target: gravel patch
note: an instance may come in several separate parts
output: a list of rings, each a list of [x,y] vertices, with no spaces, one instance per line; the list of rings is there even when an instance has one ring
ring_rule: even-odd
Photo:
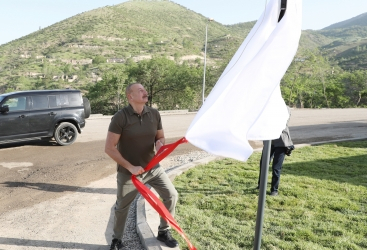
[[[145,249],[140,240],[140,238],[137,232],[136,227],[136,206],[138,198],[141,195],[138,195],[135,199],[133,203],[131,205],[129,209],[128,217],[126,223],[126,229],[124,233],[122,241],[123,241],[124,245],[124,246],[123,250],[145,250]]]
[[[213,155],[205,151],[194,151],[187,154],[183,155],[174,156],[170,159],[173,164],[169,167],[171,168],[174,168],[197,160],[211,156],[213,156]]]

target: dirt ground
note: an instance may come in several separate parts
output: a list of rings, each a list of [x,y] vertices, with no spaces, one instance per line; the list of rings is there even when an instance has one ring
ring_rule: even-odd
[[[74,191],[81,187],[85,186],[92,182],[106,177],[116,172],[116,165],[104,152],[104,141],[100,140],[96,141],[75,143],[67,147],[58,146],[53,142],[34,141],[23,143],[15,143],[1,146],[0,152],[1,156],[0,165],[0,215],[5,212],[34,205],[48,199],[53,199]],[[183,144],[174,151],[171,156],[187,153],[198,149],[190,144]],[[166,141],[170,143],[180,138],[172,138]]]

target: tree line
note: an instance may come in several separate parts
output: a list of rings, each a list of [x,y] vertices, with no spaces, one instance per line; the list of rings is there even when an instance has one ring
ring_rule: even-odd
[[[113,66],[104,64],[94,64],[103,80],[95,82],[91,82],[86,86],[80,86],[90,100],[93,113],[112,114],[127,104],[125,89],[128,84],[138,82],[144,85],[150,95],[148,105],[163,110],[186,109],[193,111],[198,110],[202,104],[203,72],[203,64],[199,60],[189,63],[182,63],[170,60],[165,57],[153,57],[153,59],[136,62],[129,60],[124,64],[117,64]],[[282,94],[287,106],[299,108],[346,108],[367,107],[367,72],[363,70],[343,70],[336,62],[332,61],[318,50],[299,53],[294,59],[280,83]],[[17,78],[17,90],[36,89],[48,89],[63,88],[65,80],[61,79],[54,81],[50,72],[56,71],[53,65],[43,64],[44,79],[38,78],[34,84],[26,77]],[[222,63],[216,66],[207,66],[205,87],[206,86],[205,96],[208,95],[230,60],[229,55]],[[14,91],[16,87],[9,82],[7,92]],[[73,70],[70,66],[62,70],[69,73]]]
[[[367,72],[364,70],[344,70],[330,62],[327,57],[323,56],[320,51],[309,51],[304,54],[302,58],[297,58],[293,61],[281,82],[281,88],[283,97],[288,106],[301,108],[346,108],[367,107]]]
[[[93,113],[113,114],[122,107],[128,104],[125,93],[126,86],[131,83],[138,82],[142,84],[148,92],[149,96],[149,100],[148,105],[156,108],[160,110],[167,110],[182,109],[197,110],[201,104],[200,94],[203,76],[203,69],[201,65],[190,65],[186,63],[179,64],[164,57],[160,57],[149,60],[144,60],[137,63],[131,61],[124,65],[119,65],[105,71],[103,74],[102,80],[94,84],[90,84],[87,88],[88,92],[86,95],[90,101]]]
[[[186,109],[193,111],[199,109],[202,104],[203,66],[199,63],[192,65],[185,63],[181,64],[163,57],[156,57],[150,60],[145,60],[138,63],[131,62],[108,69],[103,72],[103,80],[87,87],[87,96],[90,100],[93,113],[113,114],[119,109],[127,104],[125,89],[128,84],[138,82],[144,85],[149,94],[149,101],[147,105],[163,110]],[[318,51],[308,51],[300,57],[296,57],[291,64],[280,84],[283,97],[287,105],[298,108],[346,108],[367,107],[367,72],[363,70],[346,71],[331,62]],[[205,96],[208,95],[228,63],[228,59],[219,67],[207,67]]]

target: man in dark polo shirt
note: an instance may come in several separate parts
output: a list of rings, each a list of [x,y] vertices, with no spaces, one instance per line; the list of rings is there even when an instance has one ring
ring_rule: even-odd
[[[147,92],[142,85],[138,83],[130,84],[126,89],[126,94],[129,104],[114,115],[109,126],[105,147],[105,151],[113,160],[117,162],[117,198],[115,207],[114,228],[113,238],[110,250],[122,249],[124,245],[121,240],[125,229],[125,225],[130,205],[135,198],[138,192],[131,180],[131,175],[136,175],[139,180],[144,183],[149,184],[154,188],[163,200],[164,205],[174,217],[178,195],[177,191],[163,169],[159,164],[148,172],[144,172],[144,168],[155,155],[154,148],[158,151],[165,142],[160,115],[157,110],[145,105],[148,101],[148,96]],[[178,242],[172,237],[169,229],[169,225],[165,220],[161,218],[157,239],[164,242],[168,246],[172,248],[178,246]]]

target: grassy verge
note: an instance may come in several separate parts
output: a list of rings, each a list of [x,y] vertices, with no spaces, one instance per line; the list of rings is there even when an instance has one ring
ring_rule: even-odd
[[[290,157],[286,157],[283,167],[279,190],[279,196],[273,197],[267,195],[261,249],[287,249],[292,250],[297,249],[314,250],[329,249],[367,249],[367,141],[356,141],[330,144],[296,149]],[[177,177],[174,182],[180,196],[176,214],[176,219],[191,241],[199,249],[253,249],[253,245],[258,201],[258,192],[255,188],[257,183],[259,164],[261,153],[254,153],[246,163],[228,159],[222,160],[199,166]],[[177,234],[174,235],[180,242],[181,249],[187,249],[185,241]],[[271,172],[268,181],[268,194],[270,188]]]

